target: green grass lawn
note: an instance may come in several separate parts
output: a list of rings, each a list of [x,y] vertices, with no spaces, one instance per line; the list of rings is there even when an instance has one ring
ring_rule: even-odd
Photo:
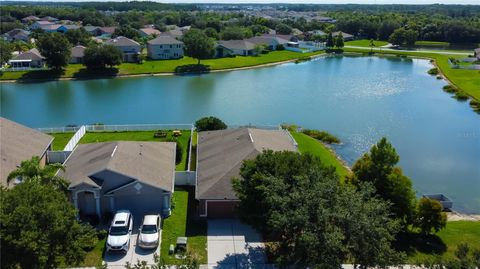
[[[342,179],[350,173],[348,169],[344,167],[342,163],[337,159],[334,153],[330,151],[327,147],[317,140],[313,138],[302,133],[296,132],[290,132],[298,144],[298,148],[300,152],[305,153],[303,152],[308,152],[314,155],[319,157],[324,163],[324,164],[334,166],[339,175]]]
[[[166,141],[167,139],[172,137],[172,133],[170,130],[166,138],[154,138],[154,131],[124,131],[122,132],[87,132],[82,138],[79,143],[83,144],[88,143],[102,142],[115,141],[158,141],[156,142]],[[181,144],[183,149],[182,160],[179,164],[176,165],[176,171],[182,171],[186,170],[187,166],[187,158],[188,146],[190,135],[190,130],[182,130],[182,136],[177,138]]]
[[[448,59],[452,57],[460,59],[466,56],[456,55],[441,54],[413,51],[397,51],[374,49],[373,52],[390,55],[401,55],[433,59],[437,64],[443,74],[447,77],[450,82],[475,99],[480,101],[480,70],[472,70],[452,69],[448,63]],[[362,49],[358,48],[344,48],[345,52],[367,53],[371,50],[368,48]]]
[[[63,150],[71,138],[74,134],[75,133],[69,132],[65,133],[50,133],[48,134],[54,137],[54,139],[52,145],[52,149],[55,150]]]
[[[471,249],[476,249],[480,250],[480,221],[451,221],[447,223],[446,228],[437,233],[436,236],[431,238],[434,239],[429,242],[419,240],[417,248],[410,252],[408,256],[408,263],[420,263],[425,260],[433,258],[436,254],[448,259],[454,257],[454,253],[460,243],[467,243]]]
[[[94,267],[99,266],[102,264],[102,260],[106,241],[106,238],[103,239],[98,241],[95,247],[91,251],[87,252],[83,262],[78,266],[82,267]]]
[[[416,40],[415,45],[420,46],[447,46],[451,44],[448,42],[429,41],[417,41]]]
[[[170,244],[175,245],[177,237],[182,236],[188,237],[187,244],[188,250],[198,256],[200,263],[205,265],[207,262],[207,224],[205,220],[194,220],[195,210],[195,197],[194,199],[195,192],[193,187],[176,187],[173,196],[173,203],[174,207],[171,216],[165,219],[163,223],[162,237],[160,253],[161,259],[167,264],[177,264],[180,262],[173,255],[169,255],[169,248]]]
[[[196,146],[197,148],[198,136],[198,132],[196,131],[194,131],[192,138],[192,156],[191,160],[190,169],[191,171],[195,171],[196,169],[197,155]]]
[[[218,70],[253,66],[272,63],[298,59],[299,58],[311,56],[323,53],[323,51],[312,52],[308,53],[299,53],[285,50],[283,51],[274,51],[267,54],[262,54],[258,56],[240,56],[229,58],[221,58],[202,60],[201,64],[208,66],[212,70]],[[130,63],[124,63],[118,66],[118,75],[152,74],[155,73],[170,73],[175,72],[175,69],[180,66],[196,64],[198,61],[190,57],[183,57],[182,59],[170,60],[145,60],[142,64]],[[29,71],[7,72],[0,73],[0,80],[35,79],[44,79],[49,78],[53,79],[60,78],[70,78],[86,76],[94,76],[97,74],[88,73],[82,64],[69,64],[62,74],[55,74],[48,70],[34,71]]]
[[[355,46],[366,47],[370,47],[370,40],[352,40],[354,41],[349,41],[345,42],[345,45],[348,46]],[[379,47],[384,46],[388,44],[388,42],[384,41],[375,40],[374,43],[375,47]]]

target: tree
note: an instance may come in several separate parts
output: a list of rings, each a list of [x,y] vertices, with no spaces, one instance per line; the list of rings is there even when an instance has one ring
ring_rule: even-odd
[[[131,39],[135,39],[140,37],[140,35],[138,31],[132,27],[128,25],[123,25],[122,27],[116,28],[112,36],[112,37],[116,37],[121,36],[126,37]]]
[[[225,129],[228,127],[227,126],[223,121],[218,118],[211,116],[207,117],[205,117],[201,118],[195,122],[195,126],[198,132],[199,131],[203,131],[220,130]]]
[[[335,43],[334,45],[334,41],[332,33],[330,33],[332,32],[328,33],[326,41],[326,46],[327,48],[331,48],[334,47]]]
[[[53,187],[62,191],[66,191],[68,186],[68,182],[64,179],[56,175],[56,173],[59,169],[64,170],[63,165],[59,164],[50,164],[43,167],[40,164],[41,159],[37,156],[33,156],[30,160],[22,161],[19,167],[10,173],[7,178],[8,183],[15,179],[19,179],[20,182],[35,181],[39,182],[39,183],[53,186]]]
[[[51,68],[57,70],[67,66],[70,60],[71,51],[70,50],[71,46],[67,38],[63,34],[55,32],[41,35],[37,41],[37,45],[41,55],[45,57],[46,64]]]
[[[344,41],[343,34],[340,32],[337,36],[335,40],[335,46],[338,48],[343,48],[344,46]]]
[[[386,138],[382,138],[377,144],[373,145],[369,153],[365,154],[352,166],[353,176],[349,179],[355,186],[362,182],[367,182],[372,183],[376,190],[376,194],[385,200],[391,202],[391,208],[395,218],[398,218],[405,227],[412,222],[415,204],[415,194],[412,187],[411,181],[408,177],[404,176],[400,168],[395,166],[399,161],[399,157],[396,152],[395,148],[388,142]]]
[[[437,232],[446,226],[446,219],[447,219],[446,215],[442,210],[442,206],[438,201],[423,197],[425,198],[421,198],[417,206],[415,226],[418,227],[423,235],[428,235],[432,233],[432,231]]]
[[[398,228],[397,222],[388,218],[389,208],[385,201],[372,197],[373,188],[364,184],[358,190],[350,185],[341,184],[334,168],[323,165],[320,159],[309,154],[302,154],[294,152],[281,152],[265,151],[254,159],[244,161],[240,171],[241,179],[233,179],[233,187],[240,201],[238,211],[242,219],[269,237],[275,244],[276,263],[283,265],[295,264],[299,267],[338,268],[346,260],[362,266],[387,266],[400,261],[395,258],[404,256],[395,252],[391,245]]]
[[[214,53],[214,44],[213,40],[206,36],[204,32],[198,29],[191,29],[184,35],[183,40],[185,47],[185,55],[198,59],[198,66],[201,59],[207,59],[213,57]]]
[[[12,57],[13,48],[12,48],[11,44],[3,40],[0,40],[0,66],[3,64],[8,62]]]
[[[17,185],[11,189],[0,188],[0,195],[1,206],[0,213],[0,220],[1,255],[1,268],[8,268],[58,268],[60,263],[77,264],[82,261],[86,253],[84,249],[93,248],[97,242],[96,231],[89,226],[79,223],[76,219],[76,210],[68,200],[65,194],[49,185],[41,184],[40,182],[31,180]]]
[[[279,34],[287,35],[292,33],[292,28],[286,24],[282,23],[279,23],[275,28],[276,32]]]
[[[244,39],[244,35],[243,31],[244,30],[239,27],[226,27],[222,34],[222,40],[240,40]]]
[[[207,27],[204,31],[205,35],[216,40],[218,39],[219,35],[217,31],[216,32],[215,28]]]
[[[254,48],[255,54],[256,55],[258,56],[260,54],[265,50],[266,46],[261,44],[256,44]]]
[[[84,60],[84,65],[89,69],[103,69],[107,67],[112,67],[121,64],[123,56],[121,51],[116,47],[112,45],[96,45],[88,47],[85,51]]]
[[[406,30],[404,33],[404,39],[405,45],[410,46],[408,47],[414,46],[416,41],[417,41],[418,34],[415,30],[409,29],[411,30]]]
[[[79,45],[88,46],[89,43],[92,42],[91,36],[82,26],[82,28],[70,30],[65,33],[65,36],[72,45]]]

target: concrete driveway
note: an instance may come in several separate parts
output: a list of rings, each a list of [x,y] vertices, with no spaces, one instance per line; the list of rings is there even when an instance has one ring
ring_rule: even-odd
[[[104,259],[104,263],[107,263],[108,267],[114,269],[121,268],[125,268],[126,263],[129,262],[133,265],[139,260],[142,261],[146,261],[148,265],[154,264],[154,254],[160,255],[160,243],[159,241],[159,246],[155,249],[149,250],[145,250],[137,246],[137,242],[138,234],[138,229],[135,229],[136,232],[130,236],[131,243],[129,250],[126,254],[124,253],[111,253],[105,252]],[[160,233],[160,240],[161,242],[161,231]]]
[[[241,223],[237,220],[231,219],[226,220],[208,220],[208,234],[207,238],[208,252],[208,268],[229,268],[270,268],[266,263],[266,258],[261,236],[255,230],[249,226]]]

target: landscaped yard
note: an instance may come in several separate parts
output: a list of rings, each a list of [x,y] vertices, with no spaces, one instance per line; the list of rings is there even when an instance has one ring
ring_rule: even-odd
[[[267,54],[262,54],[259,56],[242,56],[202,60],[201,64],[208,66],[212,70],[216,70],[236,68],[253,66],[296,59],[315,55],[323,53],[323,51],[312,52],[308,53],[299,53],[285,50],[283,51],[274,51]],[[173,73],[177,67],[188,65],[196,64],[197,60],[190,57],[186,57],[176,60],[161,60],[153,61],[149,60],[145,61],[141,64],[131,63],[124,63],[118,66],[118,75],[152,74],[153,73]],[[4,72],[0,76],[0,80],[13,80],[25,78],[37,79],[56,78],[70,78],[86,76],[96,76],[97,74],[87,73],[83,65],[77,64],[70,64],[62,74],[55,74],[48,70],[42,71],[34,71],[27,75],[27,71],[11,72]]]
[[[54,137],[54,139],[52,145],[52,149],[56,151],[59,150],[59,151],[64,149],[64,148],[67,144],[71,138],[74,134],[75,133],[67,132],[65,133],[50,133],[48,134]]]
[[[177,237],[185,236],[188,237],[187,245],[189,251],[195,255],[197,255],[201,264],[207,264],[207,224],[205,220],[194,220],[195,210],[194,204],[195,202],[195,191],[193,187],[176,187],[173,196],[173,201],[172,205],[174,205],[171,216],[165,219],[163,223],[162,238],[160,253],[161,259],[167,264],[177,264],[181,262],[172,255],[169,255],[169,248],[170,244],[175,245]]]
[[[155,141],[160,142],[165,141],[170,138],[172,138],[172,131],[169,131],[167,137],[163,138],[155,138],[154,135],[155,131],[124,131],[120,132],[87,132],[82,138],[79,143],[83,144],[88,143],[100,142],[117,141]],[[182,171],[186,170],[187,164],[187,159],[188,145],[190,137],[190,130],[182,130],[182,136],[178,137],[178,141],[182,146],[183,153],[182,156],[182,161],[176,165],[176,171]]]
[[[355,46],[366,47],[370,47],[370,40],[352,40],[354,41],[349,41],[345,42],[345,46]],[[374,40],[374,45],[375,47],[379,47],[384,46],[388,44],[388,42],[384,41]]]
[[[292,131],[291,133],[294,138],[298,144],[299,151],[303,153],[308,152],[318,157],[322,160],[324,164],[334,166],[339,175],[342,179],[351,172],[343,165],[341,161],[338,160],[333,152],[329,150],[326,146],[317,140],[313,138],[302,133]]]
[[[416,40],[415,45],[420,46],[447,46],[451,44],[448,42],[429,41],[417,41]]]

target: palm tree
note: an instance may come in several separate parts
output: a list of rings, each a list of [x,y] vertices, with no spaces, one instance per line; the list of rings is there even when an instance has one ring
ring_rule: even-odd
[[[68,182],[63,178],[56,175],[57,172],[60,168],[63,172],[65,169],[62,164],[50,164],[43,167],[40,166],[40,158],[37,156],[33,156],[30,160],[22,161],[20,166],[15,170],[10,173],[7,178],[7,182],[10,183],[13,179],[18,178],[22,181],[37,181],[43,184],[50,184],[56,188],[61,190],[66,191],[68,186]]]

